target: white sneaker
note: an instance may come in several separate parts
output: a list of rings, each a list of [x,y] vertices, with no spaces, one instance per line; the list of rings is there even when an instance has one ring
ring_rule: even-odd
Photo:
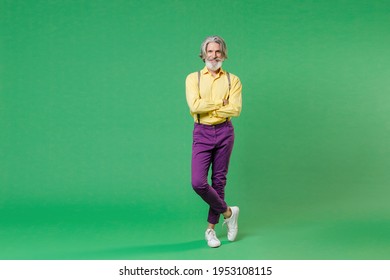
[[[238,223],[239,211],[239,207],[235,206],[232,206],[231,209],[232,214],[230,218],[225,219],[223,225],[226,224],[227,226],[228,231],[227,236],[229,241],[234,241],[236,238],[238,231]]]
[[[220,246],[221,244],[220,240],[218,239],[214,230],[212,229],[207,229],[205,233],[205,238],[207,241],[209,247],[215,248]]]

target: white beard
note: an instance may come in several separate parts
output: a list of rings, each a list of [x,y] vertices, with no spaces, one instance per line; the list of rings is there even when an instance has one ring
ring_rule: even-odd
[[[207,68],[212,71],[216,71],[222,67],[223,60],[219,60],[215,63],[212,62],[206,59],[205,62]]]

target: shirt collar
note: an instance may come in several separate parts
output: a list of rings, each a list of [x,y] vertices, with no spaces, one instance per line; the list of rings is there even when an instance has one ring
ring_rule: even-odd
[[[209,74],[209,71],[207,67],[206,66],[201,70],[201,74]],[[223,69],[224,68],[221,68],[218,74],[220,75],[218,76],[220,76],[226,73],[225,72]]]

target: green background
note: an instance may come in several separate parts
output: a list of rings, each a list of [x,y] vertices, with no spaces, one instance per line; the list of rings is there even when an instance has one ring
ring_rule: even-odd
[[[390,259],[390,117],[390,5],[388,1],[307,1],[186,1],[182,0],[156,1],[96,1],[0,0],[0,259]],[[190,187],[190,169],[192,121],[185,99],[184,81],[187,74],[204,67],[197,54],[203,37],[218,33],[228,42],[229,56],[223,67],[241,78],[243,85],[243,110],[241,116],[234,120],[236,138],[227,186],[227,203],[241,207],[239,239],[235,243],[228,242],[221,224],[216,228],[223,245],[217,249],[209,249],[203,239],[208,208]]]

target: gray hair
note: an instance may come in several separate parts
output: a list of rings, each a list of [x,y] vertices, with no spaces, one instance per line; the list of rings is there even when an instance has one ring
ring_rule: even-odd
[[[224,39],[219,36],[215,35],[211,36],[209,36],[205,38],[201,45],[200,51],[200,55],[199,56],[204,62],[207,56],[206,52],[207,46],[210,43],[215,42],[213,43],[217,43],[220,45],[221,49],[222,58],[227,59],[227,47],[225,42]]]

